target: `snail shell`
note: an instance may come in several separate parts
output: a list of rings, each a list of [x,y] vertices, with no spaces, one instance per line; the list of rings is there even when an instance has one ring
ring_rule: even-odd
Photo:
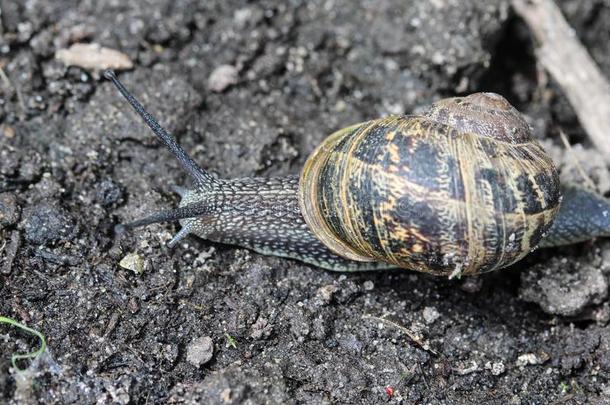
[[[478,93],[466,97],[441,100],[420,116],[391,116],[348,127],[333,134],[322,143],[307,160],[300,177],[299,203],[306,222],[319,240],[335,253],[349,259],[363,261],[383,261],[402,267],[440,275],[459,274],[476,274],[507,266],[517,261],[534,249],[550,226],[559,208],[560,196],[558,173],[550,158],[532,135],[529,127],[519,112],[502,97],[492,93]]]

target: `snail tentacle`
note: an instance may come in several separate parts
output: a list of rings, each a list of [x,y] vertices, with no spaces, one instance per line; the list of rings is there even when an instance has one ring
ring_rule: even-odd
[[[181,164],[183,168],[195,181],[198,187],[203,188],[207,188],[216,182],[216,179],[209,173],[198,165],[175,140],[157,121],[125,87],[112,70],[105,70],[104,76],[111,81],[135,111],[143,120],[157,137],[171,152]]]
[[[175,193],[179,195],[180,197],[184,198],[188,192],[188,189],[185,188],[177,185],[172,185],[171,187],[170,185],[170,190]]]
[[[177,244],[191,233],[191,226],[187,224],[187,225],[182,226],[182,227],[179,232],[174,235],[172,239],[167,243],[168,248],[172,248],[177,245]]]
[[[205,204],[205,202],[195,202],[173,209],[160,211],[152,214],[147,217],[128,223],[122,225],[126,228],[134,228],[156,223],[168,222],[182,219],[198,217],[203,217],[211,212],[210,207]]]

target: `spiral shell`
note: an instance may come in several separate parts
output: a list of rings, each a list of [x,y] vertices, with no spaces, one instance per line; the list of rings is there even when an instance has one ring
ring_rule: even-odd
[[[476,274],[504,267],[517,261],[537,246],[558,211],[560,199],[558,174],[551,160],[533,137],[521,114],[502,97],[492,93],[478,93],[466,97],[441,100],[420,116],[392,116],[355,125],[336,132],[326,139],[307,160],[300,177],[299,201],[305,220],[318,239],[334,252],[348,259],[364,261],[383,261],[405,268],[442,275]]]

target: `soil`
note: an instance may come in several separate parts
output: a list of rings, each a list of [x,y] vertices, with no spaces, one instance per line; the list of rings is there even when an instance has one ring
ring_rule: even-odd
[[[607,291],[610,272],[610,241],[599,240],[566,248],[538,251],[510,268],[473,279],[449,280],[407,271],[333,273],[295,262],[190,237],[171,250],[164,245],[178,229],[178,224],[154,225],[118,235],[115,225],[178,204],[171,185],[189,185],[178,164],[126,106],[113,87],[96,72],[65,66],[53,55],[76,42],[97,43],[128,55],[135,67],[118,75],[203,167],[223,177],[296,175],[310,151],[328,134],[347,125],[391,113],[415,113],[437,98],[485,90],[500,92],[523,112],[560,167],[563,181],[583,182],[576,160],[602,193],[610,191],[610,179],[603,158],[592,148],[561,89],[537,67],[531,37],[505,1],[330,0],[244,1],[149,0],[145,1],[1,0],[0,63],[6,76],[0,82],[0,315],[11,317],[45,334],[49,350],[34,362],[21,361],[24,373],[12,369],[10,355],[35,350],[38,338],[0,323],[0,403],[251,403],[421,403],[442,404],[608,403],[610,399],[610,310]],[[606,76],[610,78],[610,4],[603,0],[560,1],[563,12]],[[559,140],[558,127],[568,134],[574,152],[566,151]]]

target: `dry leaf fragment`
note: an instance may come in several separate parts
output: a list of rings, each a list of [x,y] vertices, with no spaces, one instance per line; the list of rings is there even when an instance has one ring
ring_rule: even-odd
[[[144,259],[136,253],[129,253],[119,262],[119,266],[125,269],[130,270],[139,275],[144,272]]]
[[[93,43],[75,43],[67,49],[61,49],[56,52],[55,57],[67,66],[78,66],[88,70],[96,72],[107,69],[122,70],[133,68],[133,63],[127,55],[116,50],[100,46],[99,44]]]

